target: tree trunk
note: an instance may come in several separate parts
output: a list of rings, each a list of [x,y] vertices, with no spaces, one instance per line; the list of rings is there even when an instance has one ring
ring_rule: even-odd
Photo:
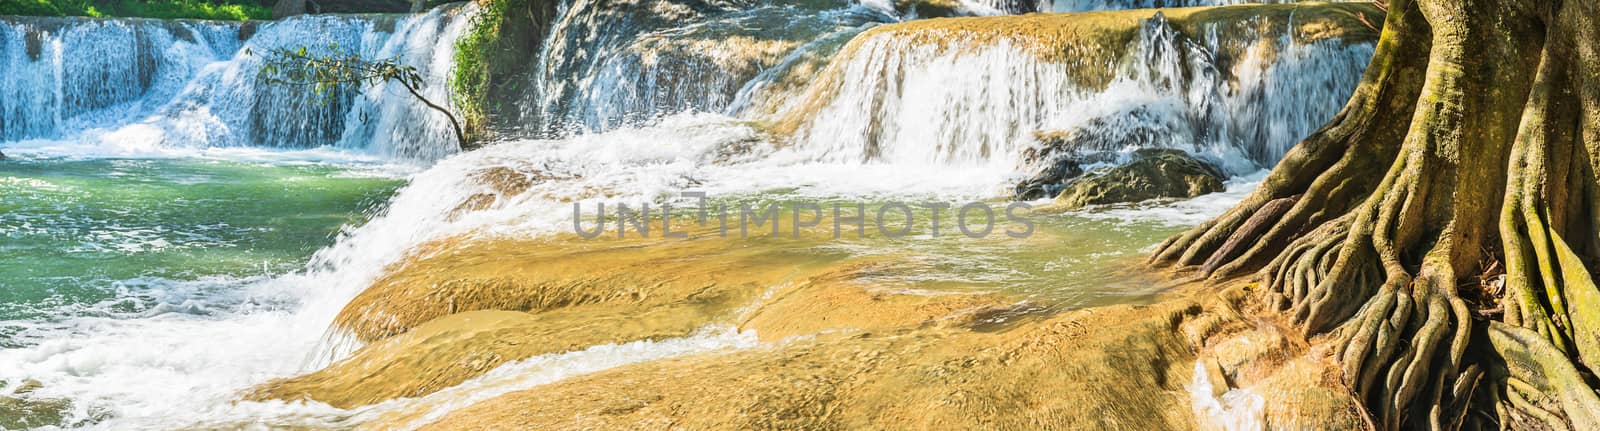
[[[1269,300],[1318,341],[1335,347],[1344,378],[1380,428],[1457,428],[1466,425],[1600,429],[1600,397],[1595,397],[1593,369],[1600,365],[1600,293],[1590,272],[1600,255],[1600,185],[1594,176],[1600,164],[1600,7],[1591,0],[1394,0],[1371,64],[1345,110],[1289,153],[1255,192],[1229,212],[1161,244],[1152,263],[1187,267],[1215,280],[1259,273]],[[1501,261],[1506,272],[1502,289],[1496,277]]]

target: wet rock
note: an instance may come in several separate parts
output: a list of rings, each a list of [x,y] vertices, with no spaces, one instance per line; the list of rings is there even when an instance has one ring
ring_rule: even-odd
[[[983,15],[994,11],[980,10],[975,10],[972,6],[956,0],[897,0],[894,4],[896,11],[905,16],[912,16],[919,18],[954,17]],[[1037,12],[1035,2],[1015,1],[1008,0],[997,2],[993,6],[995,11],[1003,12],[1009,14],[1017,14],[1033,12]]]
[[[539,127],[560,129],[580,125],[598,130],[645,122],[660,115],[689,111],[720,111],[737,103],[751,103],[757,99],[736,100],[748,81],[776,82],[793,75],[792,68],[808,61],[788,56],[811,41],[873,21],[874,14],[837,14],[800,11],[801,6],[779,8],[755,7],[736,1],[639,0],[616,1],[574,0],[564,25],[547,34],[549,64],[544,77],[568,77],[549,81],[539,89],[543,102],[537,111]],[[802,77],[808,83],[815,74]]]
[[[1222,191],[1224,176],[1219,169],[1182,151],[1170,149],[1142,149],[1132,153],[1133,161],[1116,167],[1091,172],[1067,184],[1053,204],[1066,210],[1085,206],[1133,202],[1162,198],[1189,198]]]
[[[969,16],[973,14],[965,9],[964,5],[957,1],[947,0],[900,0],[895,3],[895,9],[902,14],[922,18]]]
[[[43,384],[37,380],[29,379],[23,381],[17,388],[13,390],[13,395],[23,395],[30,394],[42,388]]]
[[[465,213],[487,209],[502,200],[522,194],[534,185],[559,178],[542,169],[528,168],[521,170],[503,166],[498,166],[477,171],[469,175],[475,182],[486,187],[491,191],[471,195],[450,212],[449,220],[456,220]]]
[[[1023,152],[1024,165],[1033,167],[1026,170],[1035,172],[1032,176],[1020,182],[1015,186],[1014,195],[1015,199],[1028,201],[1055,196],[1064,188],[1065,183],[1083,174],[1082,160],[1071,153],[1064,152],[1056,153],[1053,147],[1032,147]]]
[[[1084,174],[1086,166],[1115,162],[1122,158],[1122,151],[1132,148],[1151,148],[1169,141],[1182,134],[1187,125],[1174,123],[1172,116],[1159,114],[1152,107],[1143,106],[1091,119],[1076,127],[1065,130],[1035,132],[1035,145],[1024,150],[1022,156],[1022,171],[1035,173],[1015,186],[1015,198],[1019,200],[1032,200],[1057,196],[1068,182]]]
[[[262,21],[254,20],[240,22],[239,30],[235,40],[242,42],[248,40],[258,32]]]
[[[34,399],[22,397],[0,396],[0,428],[9,429],[32,429],[61,424],[65,418],[67,410],[71,407],[69,400],[59,399]]]
[[[9,158],[2,152],[0,152],[0,161],[6,160]]]
[[[887,331],[933,324],[949,316],[1005,303],[990,294],[930,294],[877,287],[870,277],[899,269],[891,263],[841,262],[834,257],[797,258],[785,247],[789,242],[756,242],[716,236],[714,228],[705,227],[691,240],[667,241],[639,238],[625,240],[543,239],[534,240],[478,239],[446,240],[429,244],[355,298],[336,318],[336,329],[369,343],[346,358],[316,372],[262,384],[245,395],[247,399],[313,400],[346,409],[396,398],[425,395],[458,384],[511,361],[603,345],[687,337],[711,323],[734,325],[767,341],[824,333]],[[832,238],[828,232],[819,231],[812,242]],[[692,225],[682,231],[695,235]]]
[[[69,400],[57,398],[37,398],[30,396],[44,386],[39,381],[29,379],[24,381],[13,390],[10,395],[0,395],[0,429],[32,429],[63,424],[71,405]]]
[[[1290,358],[1303,352],[1295,348],[1283,334],[1270,326],[1249,331],[1221,341],[1209,347],[1208,354],[1229,382],[1252,382],[1260,380],[1269,375]]]
[[[39,61],[42,55],[43,45],[43,39],[44,33],[39,31],[26,31],[25,34],[24,48],[30,61]]]
[[[688,429],[1194,429],[1197,425],[1184,397],[1183,385],[1194,371],[1192,352],[1176,329],[1184,322],[1216,311],[1214,305],[1186,300],[1175,300],[1144,306],[1114,306],[1061,313],[997,332],[972,332],[955,316],[947,323],[911,321],[901,328],[800,338],[766,347],[637,364],[572,378],[534,389],[511,392],[450,413],[421,429],[564,429],[587,428],[618,429],[658,428],[661,423]]]

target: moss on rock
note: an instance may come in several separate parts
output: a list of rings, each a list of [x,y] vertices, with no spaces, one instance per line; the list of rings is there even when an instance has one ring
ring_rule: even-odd
[[[1135,151],[1131,162],[1107,169],[1091,172],[1068,183],[1050,206],[1056,209],[1076,209],[1084,206],[1134,202],[1163,198],[1190,198],[1223,190],[1224,174],[1218,169],[1179,150],[1167,149],[1143,149]]]
[[[556,15],[558,2],[554,0],[476,0],[479,10],[463,36],[456,42],[454,60],[455,68],[451,76],[452,101],[462,118],[467,143],[478,145],[493,137],[491,131],[501,126],[514,124],[519,121],[518,110],[512,109],[528,91],[527,87],[532,81],[531,74],[544,37]]]

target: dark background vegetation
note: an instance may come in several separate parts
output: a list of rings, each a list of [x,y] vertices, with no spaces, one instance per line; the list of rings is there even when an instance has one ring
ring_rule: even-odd
[[[56,16],[123,17],[141,17],[175,19],[184,18],[229,20],[270,19],[273,0],[0,0],[0,15]]]
[[[201,19],[230,20],[273,19],[273,7],[278,0],[0,0],[0,15],[41,16],[132,17],[171,19]],[[315,13],[393,13],[410,11],[411,0],[310,0],[304,12]],[[429,8],[452,0],[427,0],[426,4]]]

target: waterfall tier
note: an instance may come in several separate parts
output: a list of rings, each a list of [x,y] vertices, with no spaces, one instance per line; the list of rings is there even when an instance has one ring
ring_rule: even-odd
[[[802,96],[772,101],[784,105],[773,129],[792,134],[792,147],[819,160],[1015,166],[1022,151],[1052,133],[1092,133],[1096,152],[1152,146],[1182,149],[1211,159],[1237,174],[1270,167],[1292,146],[1336,113],[1356,84],[1372,52],[1373,32],[1346,22],[1352,14],[1345,4],[1291,7],[1252,6],[1247,14],[1233,8],[1125,11],[916,21],[874,28],[853,39]]]
[[[425,78],[424,95],[439,101],[449,100],[446,88],[455,38],[466,25],[471,8],[448,6],[420,16],[305,16],[274,22],[222,22],[121,19],[0,17],[0,64],[9,78],[0,83],[0,139],[70,141],[115,154],[145,149],[250,146],[297,148],[332,146],[361,149],[396,158],[436,159],[456,150],[445,119],[412,101],[406,92],[381,84],[365,89],[343,89],[326,98],[300,88],[263,84],[257,78],[264,55],[274,49],[304,47],[316,53],[336,49],[373,58],[398,58],[402,64],[415,66]]]

